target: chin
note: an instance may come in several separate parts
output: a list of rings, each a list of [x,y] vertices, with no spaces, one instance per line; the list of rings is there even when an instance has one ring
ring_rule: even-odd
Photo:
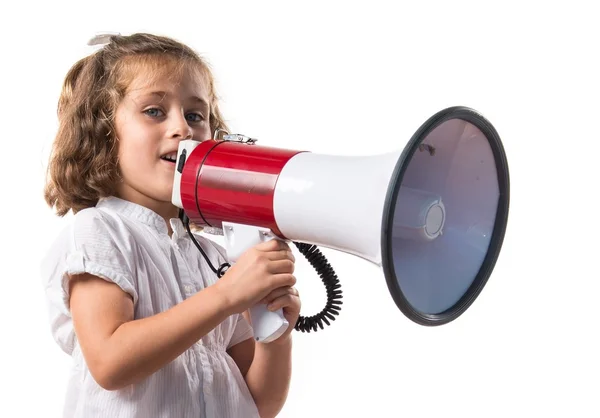
[[[171,195],[167,196],[163,196],[162,195],[154,197],[154,200],[160,203],[160,207],[164,210],[170,212],[172,208],[172,212],[170,216],[175,217],[177,217],[177,214],[179,210],[179,208],[172,203],[171,199]]]
[[[161,200],[170,202],[172,199],[173,185],[172,181],[168,181],[170,182],[164,182],[166,183],[162,185],[164,186],[160,188],[160,192],[158,195],[160,196]]]
[[[157,201],[158,199],[160,202],[172,204],[172,195],[170,194],[168,195],[161,195],[157,197]]]
[[[169,190],[163,189],[161,188],[159,191],[155,190],[154,193],[148,193],[148,197],[149,197],[155,201],[161,203],[161,205],[167,204],[172,204],[172,188],[169,188]]]

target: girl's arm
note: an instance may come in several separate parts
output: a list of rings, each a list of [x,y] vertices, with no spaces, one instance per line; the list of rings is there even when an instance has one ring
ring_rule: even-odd
[[[108,390],[115,390],[142,380],[172,361],[229,316],[243,311],[280,288],[287,288],[294,285],[296,280],[292,274],[294,258],[287,244],[277,240],[271,240],[250,249],[231,267],[219,281],[168,310],[148,318],[134,319],[134,306],[131,297],[115,284],[87,273],[71,276],[69,281],[70,307],[75,332],[90,372],[99,385]]]
[[[276,417],[285,404],[288,395],[292,368],[291,352],[292,346],[292,338],[289,334],[287,337],[281,337],[277,340],[267,344],[255,343],[254,339],[248,339],[230,348],[229,353],[239,366],[259,411],[261,418]]]
[[[301,304],[297,289],[290,287],[273,290],[264,300],[273,311],[283,307],[283,312],[290,325],[287,331],[275,341],[265,344],[256,342],[252,339],[248,339],[230,348],[229,353],[239,367],[257,406],[261,417],[274,417],[280,412],[284,405],[288,395],[292,370],[292,338],[291,334],[300,312]],[[249,312],[244,312],[244,317],[250,322]]]
[[[75,331],[90,372],[100,386],[108,390],[115,390],[137,382],[152,374],[173,360],[233,313],[227,307],[227,301],[217,285],[206,288],[190,298],[168,310],[148,318],[134,320],[134,310],[132,298],[115,284],[88,274],[73,276],[70,281],[70,305]]]

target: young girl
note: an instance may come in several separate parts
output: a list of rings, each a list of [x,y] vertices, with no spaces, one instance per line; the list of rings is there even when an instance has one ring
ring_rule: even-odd
[[[71,211],[75,214],[44,260],[42,269],[50,310],[51,332],[58,345],[74,359],[67,392],[65,417],[224,417],[275,417],[286,401],[291,371],[291,332],[300,312],[300,300],[294,286],[294,257],[287,245],[275,239],[248,250],[220,279],[212,272],[186,232],[171,198],[178,142],[185,139],[204,140],[212,138],[217,129],[227,129],[218,108],[213,79],[208,67],[194,51],[172,39],[147,34],[115,35],[100,50],[76,63],[66,76],[58,107],[59,127],[49,164],[44,198],[60,217]],[[278,340],[267,344],[255,343],[246,310],[257,303],[267,303],[270,310],[282,309],[291,326]],[[195,237],[216,266],[224,262],[226,255],[223,248],[199,235]]]

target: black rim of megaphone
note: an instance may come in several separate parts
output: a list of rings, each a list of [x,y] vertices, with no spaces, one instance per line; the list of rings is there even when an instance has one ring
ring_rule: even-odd
[[[446,324],[461,316],[472,304],[485,286],[498,258],[504,238],[508,219],[509,203],[509,172],[506,154],[498,133],[489,121],[473,109],[462,106],[455,106],[443,110],[430,117],[415,133],[401,154],[393,173],[386,198],[382,223],[382,267],[385,275],[388,288],[396,304],[406,317],[418,324],[429,326],[436,326]],[[426,314],[414,309],[404,295],[398,283],[393,261],[392,246],[392,229],[397,197],[403,178],[409,162],[424,138],[434,129],[444,122],[451,119],[461,119],[471,123],[481,130],[488,140],[494,155],[498,178],[500,198],[498,204],[494,228],[487,254],[475,279],[463,297],[451,308],[438,314]]]

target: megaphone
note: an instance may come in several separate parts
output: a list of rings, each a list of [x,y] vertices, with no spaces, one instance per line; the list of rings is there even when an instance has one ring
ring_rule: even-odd
[[[266,239],[280,239],[326,247],[358,256],[382,268],[389,291],[396,305],[407,318],[423,326],[439,326],[454,320],[464,313],[479,295],[492,272],[501,249],[508,220],[509,206],[509,173],[506,155],[498,133],[489,121],[473,109],[460,106],[444,109],[432,116],[417,130],[403,150],[378,155],[358,156],[331,155],[256,145],[252,138],[236,135],[201,142],[186,140],[179,144],[172,200],[195,225],[223,231],[228,256],[233,262],[248,248]],[[288,326],[282,312],[269,312],[263,304],[250,310],[256,340],[266,342],[276,339]]]

